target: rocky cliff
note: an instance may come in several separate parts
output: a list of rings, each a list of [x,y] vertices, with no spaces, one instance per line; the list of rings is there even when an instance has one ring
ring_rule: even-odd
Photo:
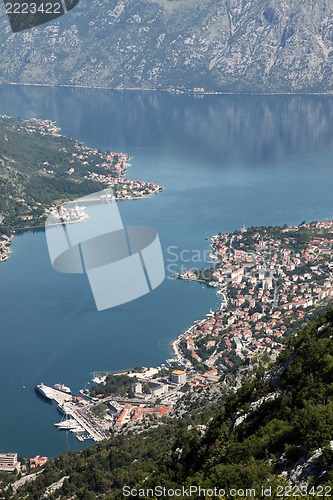
[[[207,90],[220,90],[228,92],[320,92],[333,90],[333,2],[329,0],[157,0],[82,0],[72,11],[52,22],[24,32],[12,34],[6,14],[0,20],[0,77],[2,82],[14,82],[140,88],[166,88],[172,86],[203,87]]]

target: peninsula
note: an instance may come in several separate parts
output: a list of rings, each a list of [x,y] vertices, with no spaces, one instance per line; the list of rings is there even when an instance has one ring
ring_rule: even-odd
[[[1,114],[0,122],[0,262],[6,261],[11,251],[10,244],[15,230],[39,226],[43,226],[46,217],[64,203],[111,186],[116,200],[127,200],[148,197],[161,191],[162,187],[152,182],[131,180],[126,177],[127,170],[130,166],[130,156],[124,153],[118,153],[90,148],[77,140],[66,137],[60,133],[60,128],[52,121],[39,119],[17,120]]]
[[[178,338],[175,343],[178,361],[189,367],[193,367],[200,371],[215,369],[220,373],[236,368],[250,359],[266,353],[275,357],[282,350],[286,335],[290,336],[304,324],[314,312],[326,308],[333,294],[333,278],[331,257],[333,253],[333,220],[320,222],[303,222],[297,226],[243,228],[228,234],[219,233],[210,238],[211,253],[210,257],[214,263],[213,267],[198,269],[186,269],[175,276],[180,279],[204,282],[210,286],[216,287],[217,293],[221,298],[221,306],[219,311],[208,314],[206,318],[197,322]]]

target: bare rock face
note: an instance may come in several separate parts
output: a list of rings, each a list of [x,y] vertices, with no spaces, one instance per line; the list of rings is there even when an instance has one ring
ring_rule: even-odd
[[[2,82],[39,83],[132,88],[202,87],[206,89],[230,92],[329,92],[333,90],[333,2],[329,0],[162,0],[82,0],[72,11],[52,22],[24,32],[12,34],[6,16],[0,19],[0,42],[1,48],[0,69]]]

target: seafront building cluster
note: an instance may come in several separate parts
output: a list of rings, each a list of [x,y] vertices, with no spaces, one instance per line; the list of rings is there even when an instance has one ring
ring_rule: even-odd
[[[44,465],[47,461],[47,457],[42,457],[38,455],[32,458],[25,459],[23,463],[19,461],[17,453],[0,453],[0,472],[15,472],[19,473],[20,472],[24,473],[29,472],[33,469],[40,466]]]
[[[131,384],[131,396],[122,396],[115,394],[108,395],[98,394],[93,397],[89,396],[89,391],[81,392],[90,398],[92,405],[100,404],[107,405],[108,411],[109,428],[110,432],[118,432],[122,430],[123,426],[134,426],[144,420],[153,418],[158,419],[162,417],[170,411],[175,403],[183,393],[180,389],[187,381],[187,373],[183,370],[178,370],[170,369],[168,374],[165,373],[166,369],[164,364],[160,367],[156,368],[141,368],[140,372],[131,371],[118,374],[119,375],[125,375],[134,380]],[[97,382],[100,387],[106,384],[107,375],[93,378],[93,382]]]
[[[58,160],[59,164],[54,165],[51,161],[42,161],[36,165],[37,171],[41,177],[45,177],[51,180],[65,178],[79,184],[88,180],[99,184],[96,190],[105,188],[105,184],[113,190],[115,200],[128,200],[138,198],[146,198],[163,190],[163,187],[151,182],[131,180],[126,178],[127,170],[131,165],[129,162],[131,158],[128,154],[108,151],[104,152],[87,146],[76,140],[69,140],[64,137],[70,143],[64,147],[60,147]],[[66,197],[55,201],[52,205],[41,202],[24,195],[23,193],[16,197],[12,197],[17,211],[15,218],[16,225],[11,224],[12,232],[11,239],[15,229],[42,226],[50,212],[57,216],[57,211],[65,216],[65,222],[72,222],[81,220],[85,218],[85,213],[78,218],[75,213],[65,213],[62,205],[70,200]],[[12,124],[13,129],[39,135],[61,138],[60,128],[51,120],[31,119]],[[0,262],[6,261],[11,251],[5,237],[0,231]],[[6,215],[0,215],[0,222],[6,226]],[[5,114],[0,117],[10,120]],[[9,139],[5,136],[5,140]]]
[[[217,288],[217,292],[221,298],[221,310],[208,315],[204,320],[200,321],[178,338],[178,360],[186,365],[195,367],[200,364],[208,368],[216,367],[220,373],[234,366],[235,360],[242,361],[266,352],[270,355],[276,354],[283,349],[282,340],[287,332],[292,331],[293,326],[301,326],[302,320],[333,295],[333,279],[331,258],[333,251],[333,221],[324,221],[277,228],[244,228],[229,234],[218,234],[209,239],[212,250],[210,256],[214,264],[212,268],[200,270],[187,270],[176,277],[184,279],[204,281]]]
[[[186,381],[186,372],[182,370],[172,370],[169,376],[156,377],[160,369],[154,368],[150,369],[144,369],[139,373],[129,372],[127,377],[131,384],[131,395],[121,395],[116,393],[108,394],[91,394],[89,390],[80,390],[81,396],[75,396],[71,393],[70,389],[62,384],[55,384],[53,388],[42,384],[36,386],[36,393],[43,398],[56,403],[56,407],[63,417],[60,423],[54,423],[58,430],[70,431],[81,441],[91,439],[97,442],[109,438],[112,432],[120,432],[124,426],[135,424],[144,420],[154,418],[159,419],[172,409],[173,404],[183,394],[179,389]],[[107,375],[93,378],[93,382],[97,383],[99,388],[106,384]],[[147,390],[142,390],[145,384]]]
[[[72,153],[72,157],[71,164],[78,160],[85,166],[94,166],[93,170],[88,170],[84,178],[95,182],[107,184],[108,187],[112,187],[114,191],[115,199],[120,200],[127,200],[135,198],[139,198],[148,197],[164,189],[160,186],[151,182],[132,180],[126,178],[127,169],[131,166],[130,161],[131,157],[124,153],[109,152],[103,153],[95,149],[85,146],[78,142],[75,146],[78,152]],[[71,166],[67,173],[72,176],[75,172],[75,167]],[[67,152],[65,148],[62,151]]]
[[[12,234],[11,236],[4,235],[6,234],[1,234],[0,237],[0,262],[3,262],[7,260],[9,255],[12,251],[10,247],[13,238]]]
[[[130,180],[123,177],[118,177],[114,178],[111,174],[98,174],[93,172],[89,172],[89,175],[85,178],[101,183],[106,183],[110,187],[114,188],[120,186],[122,186],[116,190],[115,195],[115,199],[120,200],[129,200],[135,198],[145,198],[157,193],[162,190],[161,186],[151,182],[139,181]]]
[[[85,211],[85,206],[76,204],[73,208],[68,208],[61,205],[58,210],[56,206],[51,206],[48,213],[52,214],[55,219],[59,219],[66,223],[70,223],[79,222],[89,217]]]

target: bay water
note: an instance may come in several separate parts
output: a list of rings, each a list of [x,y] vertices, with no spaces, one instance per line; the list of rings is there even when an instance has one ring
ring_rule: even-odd
[[[35,117],[55,120],[65,134],[102,150],[121,151],[133,156],[132,165],[127,174],[129,178],[151,181],[164,186],[164,191],[148,199],[117,203],[125,225],[145,225],[154,227],[159,233],[166,265],[166,280],[156,290],[134,301],[106,311],[97,312],[86,277],[56,273],[50,265],[44,230],[17,232],[12,245],[12,253],[8,261],[0,266],[0,452],[16,452],[22,456],[45,455],[54,457],[66,449],[81,448],[82,443],[55,428],[53,424],[61,419],[55,407],[40,399],[34,392],[35,384],[42,382],[49,385],[60,382],[70,386],[75,393],[89,383],[94,371],[119,371],[137,366],[158,366],[171,356],[169,343],[195,321],[219,305],[213,289],[172,279],[173,273],[180,269],[200,267],[208,260],[209,247],[206,238],[219,231],[227,232],[244,226],[296,224],[304,221],[333,219],[333,96],[258,96],[208,95],[201,98],[156,92],[17,86],[0,86],[0,113],[23,118]]]

